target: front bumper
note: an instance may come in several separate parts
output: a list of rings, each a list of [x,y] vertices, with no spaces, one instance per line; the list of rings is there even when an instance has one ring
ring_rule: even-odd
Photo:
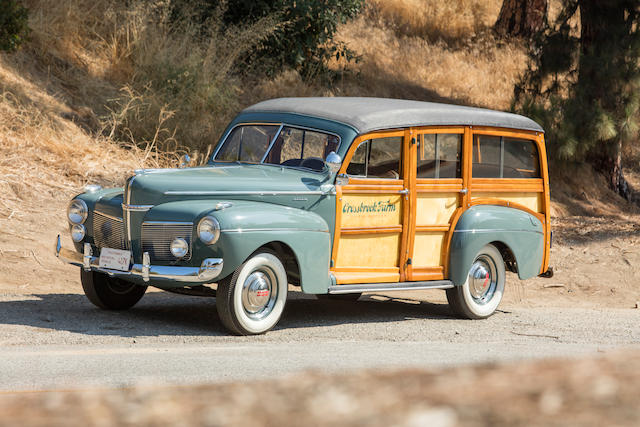
[[[154,265],[150,265],[150,259],[148,251],[143,254],[143,264],[133,264],[129,271],[123,271],[101,268],[99,265],[99,257],[93,256],[91,246],[86,242],[84,246],[84,253],[82,253],[62,247],[60,234],[58,235],[56,243],[55,252],[56,256],[62,261],[73,265],[81,267],[86,271],[97,271],[121,278],[140,279],[145,282],[152,280],[158,280],[191,283],[201,284],[210,282],[220,275],[223,267],[223,259],[217,258],[206,258],[199,267],[162,266]]]

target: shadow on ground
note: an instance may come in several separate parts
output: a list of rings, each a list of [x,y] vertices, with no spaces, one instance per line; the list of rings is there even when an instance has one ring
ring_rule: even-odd
[[[126,311],[106,311],[98,309],[88,302],[84,295],[74,294],[50,294],[28,295],[21,299],[0,302],[0,324],[27,326],[97,336],[141,337],[165,336],[228,335],[220,321],[215,306],[215,299],[181,296],[157,292],[147,294],[134,308]],[[364,296],[357,302],[316,300],[313,296],[291,292],[285,311],[276,329],[288,329],[377,322],[394,322],[416,319],[438,319],[449,318],[451,314],[447,305],[407,299],[370,296]]]

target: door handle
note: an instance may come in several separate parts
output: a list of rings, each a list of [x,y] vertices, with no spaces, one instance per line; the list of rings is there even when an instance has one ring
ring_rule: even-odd
[[[406,195],[409,194],[409,189],[404,189],[397,192],[400,194]]]
[[[464,188],[460,190],[460,193],[463,194],[463,195],[468,193],[468,189],[466,188]]]

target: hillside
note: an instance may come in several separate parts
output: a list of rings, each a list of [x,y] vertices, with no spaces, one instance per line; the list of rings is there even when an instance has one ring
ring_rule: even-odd
[[[359,18],[340,27],[337,37],[360,56],[358,63],[331,63],[333,69],[346,66],[349,71],[336,81],[328,82],[320,76],[303,77],[292,69],[270,76],[252,74],[240,77],[231,64],[270,28],[248,27],[206,46],[195,43],[194,30],[187,25],[180,31],[169,31],[162,21],[152,21],[149,10],[113,0],[63,0],[53,9],[46,0],[29,0],[31,39],[17,54],[0,54],[0,207],[0,255],[3,293],[61,290],[75,281],[68,268],[54,260],[51,249],[55,235],[67,232],[64,212],[67,201],[87,183],[118,185],[137,167],[176,166],[179,155],[189,150],[201,163],[225,125],[242,108],[263,99],[281,96],[337,95],[384,96],[465,104],[508,110],[513,88],[526,64],[526,52],[523,44],[496,40],[489,29],[498,13],[501,1],[466,0],[452,4],[443,0],[372,0]],[[602,178],[585,165],[575,165],[552,171],[553,211],[558,248],[554,248],[554,265],[561,265],[555,288],[545,288],[547,281],[532,280],[533,296],[553,295],[553,300],[590,298],[595,305],[603,292],[611,305],[629,307],[639,298],[633,284],[635,276],[632,265],[639,255],[614,247],[633,247],[640,222],[638,208],[607,190]],[[590,239],[595,239],[589,250],[595,271],[574,271],[574,257]],[[603,291],[592,283],[596,276],[606,281],[610,274],[619,279],[615,292]],[[631,183],[640,183],[640,174],[630,170]],[[524,294],[520,291],[509,297],[522,301]],[[557,8],[557,1],[551,3],[551,15]]]

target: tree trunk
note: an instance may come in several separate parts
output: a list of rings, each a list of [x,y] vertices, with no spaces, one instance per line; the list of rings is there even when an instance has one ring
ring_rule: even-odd
[[[579,0],[581,26],[579,72],[577,86],[582,98],[591,105],[598,105],[600,110],[615,120],[621,106],[619,94],[624,92],[624,82],[616,76],[623,65],[619,62],[626,60],[619,50],[627,28],[625,20],[625,8],[620,6],[617,1]],[[595,166],[607,177],[610,187],[624,198],[629,200],[630,190],[622,170],[622,154],[623,142],[618,130],[618,135],[609,139],[598,141],[591,154]],[[593,116],[584,119],[594,120]]]
[[[530,38],[540,31],[545,24],[548,6],[548,0],[504,0],[500,12],[499,16],[494,26],[495,31],[500,35]]]

